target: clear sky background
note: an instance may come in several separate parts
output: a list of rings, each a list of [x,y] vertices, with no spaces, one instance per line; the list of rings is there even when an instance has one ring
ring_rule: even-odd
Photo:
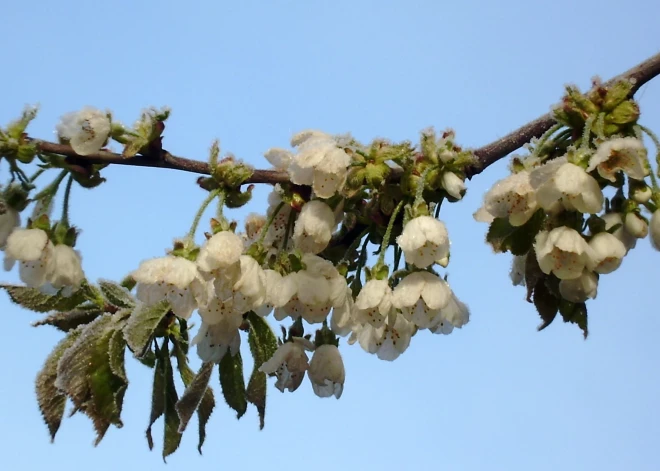
[[[116,118],[131,124],[146,105],[169,105],[174,109],[165,133],[165,147],[175,154],[204,160],[213,138],[221,139],[222,148],[259,167],[268,166],[261,154],[271,146],[287,146],[292,132],[312,127],[333,133],[351,132],[364,142],[376,137],[416,140],[422,127],[455,128],[459,143],[475,147],[489,142],[547,111],[561,97],[563,84],[573,82],[586,89],[595,74],[609,79],[658,51],[660,4],[650,0],[631,2],[558,0],[551,3],[507,0],[497,2],[371,1],[110,1],[2,1],[2,71],[0,75],[0,123],[16,118],[25,103],[41,103],[41,114],[30,130],[34,136],[53,139],[58,116],[86,105],[112,109]],[[660,398],[658,290],[659,254],[644,240],[626,258],[619,272],[602,277],[597,300],[589,303],[591,337],[583,342],[580,330],[559,321],[539,334],[535,308],[524,301],[524,290],[509,284],[510,256],[493,254],[483,242],[486,227],[471,218],[487,188],[507,172],[504,160],[470,182],[465,201],[442,209],[452,240],[452,262],[448,270],[453,290],[471,306],[472,322],[448,337],[417,334],[407,352],[394,363],[383,362],[354,346],[342,346],[348,376],[342,400],[316,398],[307,380],[295,394],[282,394],[270,384],[266,428],[260,432],[254,408],[239,422],[222,403],[211,418],[203,457],[197,454],[194,423],[177,453],[168,459],[168,469],[300,469],[595,470],[657,470],[660,466]],[[123,414],[124,429],[110,429],[102,443],[94,449],[92,424],[82,414],[65,420],[53,445],[40,417],[33,390],[34,377],[61,334],[49,327],[31,328],[39,316],[15,307],[1,294],[0,450],[4,469],[128,470],[163,467],[159,448],[150,453],[143,433],[149,419],[151,371],[127,357],[130,385]],[[74,190],[71,219],[84,230],[78,240],[88,278],[121,278],[145,258],[162,255],[174,237],[184,235],[204,193],[195,186],[195,176],[174,171],[116,166],[103,171],[109,182],[92,191]],[[660,79],[639,90],[643,123],[660,133]],[[250,205],[232,215],[239,219],[249,211],[263,211],[267,189],[261,188]],[[162,446],[160,421],[155,431],[156,447]]]

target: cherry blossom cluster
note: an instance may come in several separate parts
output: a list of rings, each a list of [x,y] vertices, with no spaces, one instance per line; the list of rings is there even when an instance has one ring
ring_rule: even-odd
[[[643,139],[644,132],[658,145],[657,137],[636,122],[639,114],[636,104],[625,97],[631,83],[622,82],[610,88],[597,83],[586,99],[570,86],[562,104],[554,111],[559,124],[530,146],[530,155],[514,158],[511,166],[512,174],[496,183],[485,196],[483,205],[475,214],[476,220],[492,224],[487,238],[496,251],[510,251],[515,255],[511,274],[514,285],[527,284],[528,292],[532,293],[539,281],[539,273],[545,275],[546,283],[561,302],[582,303],[596,297],[600,276],[617,270],[628,252],[635,247],[638,240],[650,236],[653,247],[660,249],[660,192]]]

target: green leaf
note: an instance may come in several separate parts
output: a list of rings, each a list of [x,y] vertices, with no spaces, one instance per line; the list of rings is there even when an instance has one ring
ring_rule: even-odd
[[[545,219],[545,210],[539,209],[534,214],[524,225],[516,227],[512,226],[506,218],[496,218],[491,224],[487,233],[486,240],[493,248],[497,252],[505,252],[509,251],[515,255],[524,255],[532,248],[534,240],[540,229]]]
[[[123,425],[120,418],[124,394],[128,384],[123,368],[123,358],[118,353],[122,340],[114,338],[124,326],[126,313],[121,311],[115,314],[104,314],[80,329],[80,335],[74,344],[63,354],[58,363],[56,386],[67,394],[74,404],[76,410],[80,410],[90,417],[97,432],[96,445],[100,442],[111,423],[119,428]]]
[[[246,391],[246,397],[248,401],[256,406],[260,420],[260,429],[264,429],[265,421],[266,397],[267,385],[266,376],[264,372],[259,371],[260,366],[269,359],[270,359],[277,349],[277,339],[266,320],[260,317],[253,312],[249,312],[247,318],[249,328],[248,341],[251,353],[254,359],[254,365]]]
[[[547,278],[538,281],[535,285],[533,291],[533,302],[542,320],[542,324],[536,328],[540,331],[550,325],[555,318],[559,307],[559,301],[552,293],[547,284]]]
[[[136,303],[135,299],[127,289],[119,284],[108,280],[99,280],[99,287],[105,299],[109,304],[122,308],[131,308],[135,307]]]
[[[65,312],[56,312],[49,315],[45,318],[39,321],[34,322],[32,325],[36,327],[38,326],[49,325],[53,326],[62,331],[68,332],[78,327],[78,326],[88,324],[104,313],[97,305],[89,303],[91,304],[84,304],[73,310]]]
[[[176,409],[180,419],[179,433],[183,433],[187,425],[193,414],[197,409],[201,402],[207,390],[212,372],[214,367],[214,362],[203,363],[199,371],[188,385],[186,389],[176,405]]]
[[[170,310],[170,303],[164,300],[156,304],[152,305],[139,304],[133,311],[125,327],[124,334],[128,345],[137,357],[143,356],[150,342],[153,338],[156,330],[160,323]]]
[[[233,356],[228,351],[223,357],[219,364],[220,378],[220,382],[225,400],[229,406],[237,412],[237,419],[243,416],[246,411],[247,407],[246,390],[243,375],[243,369],[242,360],[240,352]]]
[[[84,302],[88,300],[87,293],[84,287],[78,290],[68,297],[62,296],[60,291],[54,295],[44,294],[37,289],[14,285],[4,284],[0,284],[0,288],[6,290],[12,302],[35,312],[64,311],[72,310]]]
[[[77,339],[81,331],[75,329],[59,342],[48,357],[42,369],[37,376],[36,381],[36,392],[39,408],[50,433],[52,443],[60,426],[65,409],[66,395],[55,386],[58,362],[66,350],[72,346]]]
[[[175,385],[172,367],[166,341],[164,347],[163,361],[166,373],[165,380],[164,417],[164,432],[163,459],[176,451],[180,444],[182,435],[179,431],[180,426],[180,422],[176,407],[178,400],[178,396]]]
[[[215,401],[212,389],[207,388],[197,408],[198,421],[199,425],[198,429],[199,435],[198,450],[201,455],[202,448],[206,435],[206,426],[211,415],[215,407]],[[181,341],[174,342],[177,361],[177,367],[185,386],[188,387],[195,377],[195,374],[189,366],[187,357]]]
[[[588,338],[588,321],[587,308],[585,303],[572,303],[563,299],[559,305],[559,311],[564,321],[576,324],[582,330],[584,339]]]
[[[151,431],[153,424],[163,415],[165,408],[165,395],[166,375],[167,373],[165,361],[162,356],[168,356],[167,347],[167,339],[164,339],[164,345],[165,353],[163,354],[161,349],[160,351],[156,345],[156,361],[154,371],[154,377],[152,391],[152,399],[149,425],[146,430],[146,436],[148,443],[149,449],[153,450],[153,439]]]
[[[540,268],[534,247],[532,248],[525,258],[525,284],[527,291],[526,300],[531,303],[533,295],[534,288],[538,282],[542,281],[546,276]]]
[[[160,349],[156,346],[156,364],[154,372],[154,379],[152,393],[152,404],[150,416],[150,421],[146,433],[149,448],[153,450],[153,439],[151,431],[153,424],[162,416],[164,416],[163,443],[163,448],[162,455],[164,460],[178,448],[182,435],[178,432],[179,426],[179,418],[175,408],[178,401],[178,396],[175,385],[169,351],[168,338],[165,338]]]

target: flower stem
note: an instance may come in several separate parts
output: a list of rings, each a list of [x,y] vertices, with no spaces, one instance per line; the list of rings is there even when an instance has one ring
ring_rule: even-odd
[[[586,120],[581,138],[580,149],[589,149],[590,137],[595,119],[595,115],[592,115]]]
[[[416,194],[414,204],[415,207],[420,203],[424,201],[423,197],[423,193],[426,181],[427,178],[433,168],[432,166],[428,166],[423,172],[420,177],[420,179],[417,184]]]
[[[393,212],[391,216],[384,236],[381,245],[380,252],[377,264],[378,266],[383,265],[386,251],[389,245],[391,234],[394,224],[396,218],[398,214],[403,207],[404,203],[404,200],[401,200],[396,207]]]
[[[285,230],[284,239],[281,248],[283,250],[287,250],[289,239],[295,220],[295,212],[291,211],[288,218],[287,223]]]
[[[345,262],[349,262],[348,258],[352,252],[356,249],[364,237],[369,233],[371,228],[367,227],[353,240],[345,252],[344,256],[340,263]]]
[[[52,199],[57,191],[61,183],[69,171],[64,170],[55,178],[56,179],[43,189],[36,195],[35,194],[34,200],[41,199],[47,197],[50,199]]]
[[[61,222],[67,226],[69,226],[69,208],[70,196],[72,185],[73,179],[73,175],[70,174],[65,189],[63,204],[62,214],[61,218]]]
[[[656,164],[658,168],[657,170],[660,176],[660,140],[656,134],[648,128],[646,126],[638,125],[639,130],[644,132],[651,139],[654,144],[656,148]],[[657,180],[649,161],[647,157],[647,162],[649,166],[650,172],[650,177],[652,184],[653,189],[657,191],[659,189]],[[640,139],[641,141],[641,136],[638,136]]]
[[[32,183],[42,174],[47,170],[43,168],[41,168],[35,172],[29,179],[30,182]]]
[[[205,211],[211,202],[219,195],[220,191],[218,190],[212,190],[206,198],[202,203],[196,214],[190,229],[187,235],[187,238],[192,241],[193,240],[200,221]]]
[[[541,149],[548,139],[557,131],[563,127],[563,124],[558,123],[553,126],[541,136],[536,145],[534,149],[533,155],[538,156]]]
[[[262,244],[265,239],[267,233],[274,220],[277,216],[279,212],[283,207],[285,203],[283,201],[278,204],[273,212],[262,229],[260,236],[257,242],[258,244]]]

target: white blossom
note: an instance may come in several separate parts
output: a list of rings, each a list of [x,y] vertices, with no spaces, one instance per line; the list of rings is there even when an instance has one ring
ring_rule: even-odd
[[[332,136],[316,131],[308,131],[294,136],[291,143],[297,147],[298,153],[294,155],[288,169],[289,174],[292,182],[299,185],[308,185],[312,187],[316,195],[321,198],[329,198],[341,190],[345,182],[351,158],[345,151],[337,146],[337,142]]]
[[[137,283],[136,294],[138,299],[148,305],[155,304],[166,298],[170,303],[174,314],[187,320],[196,308],[207,304],[209,300],[209,292],[208,285],[198,272],[195,262],[179,257],[168,255],[168,256],[151,259],[142,262],[138,268],[131,274]]]
[[[647,152],[642,141],[632,137],[625,137],[608,140],[599,145],[597,150],[590,159],[587,171],[597,170],[600,176],[613,182],[616,182],[616,173],[621,170],[632,178],[639,180],[644,179],[649,173],[647,162]]]
[[[20,213],[5,203],[0,203],[0,250],[4,250],[8,238],[14,229],[20,226],[21,222]]]
[[[461,301],[452,291],[451,293],[451,297],[448,304],[440,310],[440,314],[439,318],[446,320],[455,328],[460,328],[469,322],[470,313],[468,306]],[[432,329],[435,326],[431,326]]]
[[[652,189],[648,186],[645,185],[640,187],[635,188],[632,194],[632,199],[638,203],[643,204],[647,203],[650,199],[652,195]]]
[[[282,393],[286,389],[291,392],[295,391],[299,387],[303,380],[306,372],[309,368],[308,357],[305,351],[313,351],[313,346],[309,340],[295,336],[292,341],[286,342],[279,347],[271,358],[259,367],[259,371],[267,374],[271,374],[275,373],[277,380],[275,385]]]
[[[562,202],[567,209],[574,209],[582,213],[595,214],[602,209],[604,198],[597,181],[582,168],[568,161],[564,158],[560,158],[551,161],[532,171],[530,179],[532,187],[537,191],[537,199],[539,206],[550,211],[558,201]]]
[[[342,305],[333,309],[330,325],[332,331],[337,335],[344,337],[351,333],[357,324],[353,317],[353,313],[355,308],[351,289],[347,286],[345,300]]]
[[[606,232],[602,232],[593,236],[588,245],[593,249],[592,261],[589,267],[594,271],[601,274],[610,273],[618,268],[622,262],[623,258],[626,254],[626,249],[623,243],[615,236]]]
[[[362,348],[369,353],[377,355],[380,360],[392,361],[399,357],[408,347],[416,328],[414,323],[406,319],[402,314],[392,311],[385,323],[379,327],[375,327],[370,324],[365,324],[356,328],[348,343],[354,343],[356,339]]]
[[[540,268],[546,274],[552,273],[560,279],[573,279],[579,277],[585,268],[592,263],[593,251],[581,235],[573,229],[564,226],[560,226],[550,231],[542,231],[537,234],[534,245]]]
[[[281,320],[288,315],[294,319],[301,317],[309,323],[319,323],[325,320],[331,309],[343,307],[346,299],[347,287],[345,278],[341,276],[332,263],[312,254],[305,254],[301,259],[306,268],[288,275],[287,283],[295,283],[295,293],[283,307],[275,310],[275,319]]]
[[[111,124],[107,114],[97,109],[90,107],[86,107],[79,111],[68,113],[62,116],[61,120],[57,127],[58,136],[62,139],[68,140],[70,145],[77,154],[82,155],[88,155],[98,152],[107,140],[111,130]]]
[[[54,246],[50,268],[47,277],[47,281],[51,286],[57,290],[64,288],[63,294],[68,295],[80,288],[81,284],[86,279],[83,271],[80,253],[67,245],[59,244]]]
[[[422,272],[414,272],[404,277],[393,290],[392,303],[406,318],[422,329],[430,327],[433,323],[434,318],[440,314],[441,309],[447,307],[452,297],[452,293],[446,282],[436,275],[423,270]]]
[[[210,275],[217,271],[221,271],[239,262],[241,256],[244,248],[243,242],[239,236],[230,231],[222,231],[215,234],[210,238],[204,242],[199,252],[196,262],[201,273]]]
[[[328,205],[321,201],[317,200],[313,200],[304,205],[296,221],[293,236],[295,246],[302,251],[317,254],[326,248],[331,238],[335,223],[335,216],[333,211]]]
[[[34,288],[38,288],[44,285],[50,272],[53,258],[54,246],[51,242],[46,232],[40,229],[19,229],[14,230],[9,236],[6,243],[4,264],[5,270],[11,270],[15,262],[19,260],[19,275],[21,280],[29,287]]]
[[[605,221],[605,230],[609,232],[614,226],[620,226],[611,233],[624,244],[627,251],[635,247],[637,238],[630,234],[624,227],[623,218],[621,213],[607,213],[600,217]]]
[[[291,247],[282,247],[283,242],[291,214],[292,209],[290,205],[285,203],[279,210],[273,218],[275,210],[279,207],[282,202],[281,196],[277,186],[269,195],[268,200],[269,204],[266,215],[267,219],[274,218],[267,232],[264,240],[264,244],[269,247],[276,246],[281,249],[288,249]],[[291,237],[288,245],[292,244]]]
[[[379,280],[375,279],[371,279],[362,287],[356,298],[354,306],[355,320],[363,324],[369,323],[375,327],[380,327],[385,321],[393,308],[392,301],[392,292],[387,279]]]
[[[512,226],[520,226],[526,223],[536,211],[537,207],[536,194],[530,183],[530,174],[526,171],[520,171],[496,182],[490,190],[485,194],[483,206],[474,214],[474,218],[480,222],[492,222],[494,218],[507,218]]]
[[[263,155],[276,169],[286,171],[289,167],[291,163],[293,156],[292,152],[284,149],[278,148],[271,148]]]
[[[191,341],[192,346],[197,346],[197,351],[198,355],[202,361],[219,363],[228,350],[233,357],[239,352],[241,339],[239,330],[230,323],[221,322],[211,325],[203,322],[197,334]]]
[[[562,297],[568,301],[576,303],[583,302],[590,298],[592,299],[596,298],[597,293],[598,279],[597,275],[586,269],[579,277],[572,279],[565,279],[560,281],[559,286],[559,290]]]
[[[401,235],[396,239],[397,243],[401,248],[405,255],[406,262],[414,265],[420,268],[426,268],[438,260],[448,257],[450,244],[448,234],[444,224],[440,221],[430,216],[420,216],[409,221],[405,226]]]
[[[512,262],[512,266],[510,272],[510,276],[513,286],[525,286],[525,270],[526,266],[527,254],[520,256],[514,256]]]
[[[634,212],[630,212],[625,215],[624,224],[625,230],[631,235],[636,238],[645,238],[648,234],[649,229],[648,224],[645,219],[638,214]]]
[[[441,179],[441,183],[443,188],[453,197],[457,199],[461,199],[462,195],[466,188],[463,179],[462,179],[454,173],[449,171],[443,173]]]
[[[649,226],[651,237],[651,244],[656,250],[660,250],[660,208],[652,214],[650,221],[650,226]]]
[[[345,378],[345,371],[343,361],[338,349],[335,345],[325,344],[316,348],[310,361],[308,374],[315,394],[320,397],[326,397],[335,396],[338,400],[342,395]]]

